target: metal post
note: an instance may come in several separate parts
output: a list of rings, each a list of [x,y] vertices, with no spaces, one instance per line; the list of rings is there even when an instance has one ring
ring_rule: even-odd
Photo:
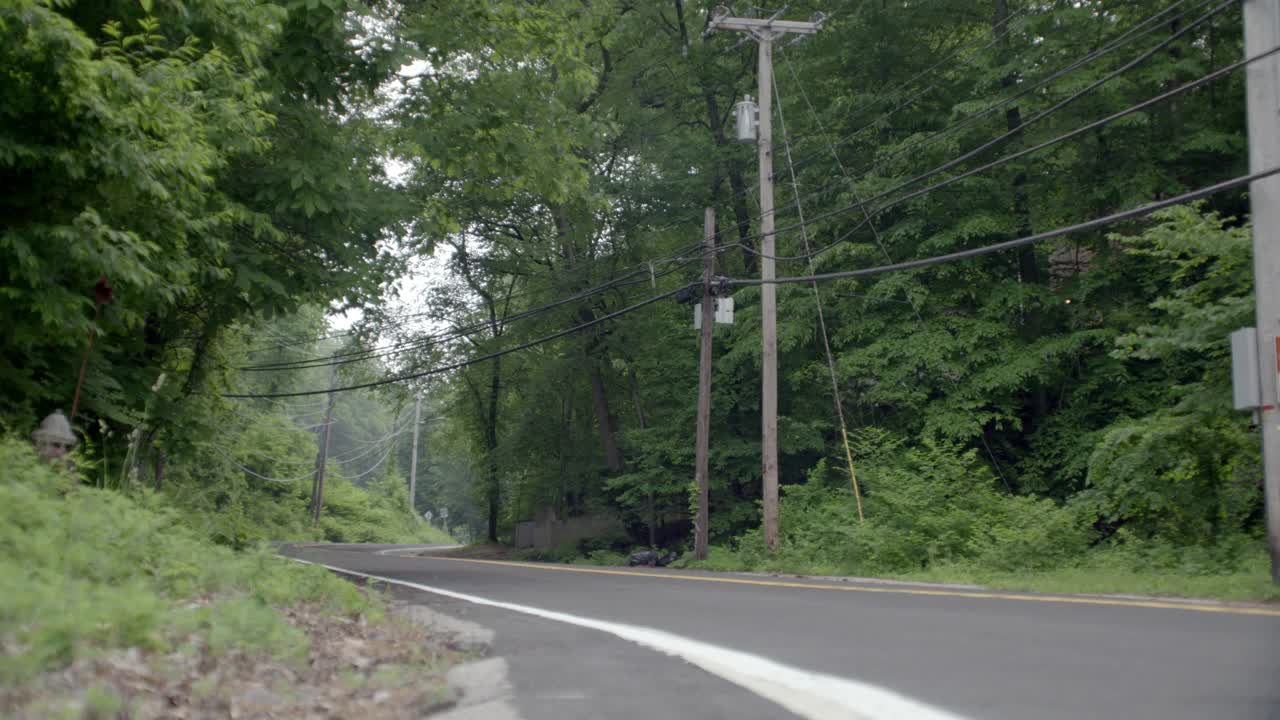
[[[777,355],[776,338],[776,285],[770,282],[775,276],[776,245],[774,232],[773,173],[771,114],[772,96],[772,30],[764,29],[758,33],[758,103],[759,107],[758,150],[760,191],[761,276],[765,282],[761,287],[762,327],[762,446],[763,524],[765,542],[770,551],[777,551],[779,530],[778,485]]]
[[[714,270],[715,244],[715,210],[709,206],[704,213],[703,284],[701,315],[699,381],[696,428],[695,475],[698,495],[695,525],[695,560],[707,559],[709,538],[709,445],[712,367],[712,333],[715,309],[711,286]]]
[[[416,479],[418,460],[420,417],[421,392],[418,392],[415,399],[414,422],[412,440],[411,461],[409,487],[409,499],[410,509],[415,518],[419,518],[416,509]]]
[[[1256,296],[1256,317],[1261,395],[1260,424],[1263,455],[1264,491],[1268,542],[1271,556],[1273,582],[1280,584],[1280,418],[1277,376],[1280,357],[1280,176],[1271,176],[1250,185]],[[1259,172],[1280,166],[1280,56],[1273,55],[1246,67],[1250,172]],[[1280,0],[1244,0],[1245,56],[1251,57],[1270,50],[1280,43]]]
[[[772,58],[773,40],[786,33],[815,34],[820,28],[824,17],[820,15],[810,22],[778,20],[779,13],[764,19],[715,16],[710,21],[709,28],[748,32],[758,41],[758,105],[759,111],[758,148],[761,220],[760,224],[762,285],[761,290],[762,334],[762,465],[763,527],[766,544],[770,551],[777,551],[779,537],[777,383],[776,311],[775,260],[776,255],[771,133],[772,79]]]

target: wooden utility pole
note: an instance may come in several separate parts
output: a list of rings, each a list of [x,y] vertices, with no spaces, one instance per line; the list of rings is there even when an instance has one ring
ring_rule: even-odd
[[[418,392],[415,398],[414,422],[412,438],[411,463],[409,486],[409,502],[411,512],[417,520],[421,520],[416,510],[416,479],[418,459],[421,396],[421,392]]]
[[[1280,584],[1280,415],[1277,383],[1280,361],[1280,176],[1274,175],[1250,184],[1255,276],[1257,339],[1261,396],[1259,414],[1263,456],[1265,510],[1273,582]],[[1280,166],[1280,56],[1272,55],[1246,66],[1246,86],[1249,144],[1250,171],[1256,173]],[[1244,0],[1245,56],[1252,57],[1268,51],[1280,44],[1280,0]]]
[[[773,193],[772,121],[772,52],[774,39],[789,33],[814,34],[821,28],[822,16],[810,22],[778,20],[776,14],[769,18],[741,18],[724,15],[712,17],[708,28],[745,32],[754,37],[758,45],[758,151],[760,198],[761,277],[762,345],[762,463],[763,527],[766,544],[770,551],[777,551],[779,532],[778,484],[778,458],[776,309],[775,261],[776,253]]]
[[[703,285],[701,312],[699,381],[696,429],[695,476],[698,494],[695,528],[695,560],[707,559],[709,538],[709,443],[712,371],[712,333],[715,316],[714,298],[711,291],[714,271],[715,245],[715,212],[713,208],[707,207],[704,216]]]
[[[330,388],[320,444],[317,455],[311,502],[311,513],[313,525],[319,525],[323,503],[324,483],[332,419],[336,396],[333,390],[336,384],[336,372],[331,371]]]

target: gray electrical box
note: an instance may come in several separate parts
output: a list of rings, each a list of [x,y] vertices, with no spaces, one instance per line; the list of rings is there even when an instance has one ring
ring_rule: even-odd
[[[1261,405],[1261,398],[1258,344],[1256,328],[1248,327],[1232,332],[1230,336],[1231,345],[1232,373],[1234,408],[1238,410],[1253,410]]]

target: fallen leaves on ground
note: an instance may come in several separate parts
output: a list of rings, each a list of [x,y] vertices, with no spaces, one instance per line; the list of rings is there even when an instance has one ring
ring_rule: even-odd
[[[24,719],[62,718],[155,720],[246,720],[259,718],[393,720],[418,718],[454,703],[443,674],[463,657],[425,629],[389,612],[386,621],[374,623],[363,617],[337,617],[308,605],[284,610],[288,622],[308,635],[311,650],[304,662],[285,662],[263,654],[252,655],[237,651],[216,655],[196,634],[177,640],[166,652],[144,652],[136,648],[98,652],[18,688],[0,688],[0,708],[6,716]]]

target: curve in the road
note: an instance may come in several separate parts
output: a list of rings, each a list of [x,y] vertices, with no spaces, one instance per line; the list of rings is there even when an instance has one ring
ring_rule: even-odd
[[[334,572],[396,585],[472,603],[529,615],[604,632],[665,654],[677,657],[772,701],[798,715],[813,720],[833,720],[853,717],[868,720],[961,720],[960,716],[911,699],[892,691],[872,685],[793,667],[753,654],[722,647],[652,628],[605,621],[467,594],[398,579],[364,573],[326,564],[291,558],[298,562],[320,565]]]

